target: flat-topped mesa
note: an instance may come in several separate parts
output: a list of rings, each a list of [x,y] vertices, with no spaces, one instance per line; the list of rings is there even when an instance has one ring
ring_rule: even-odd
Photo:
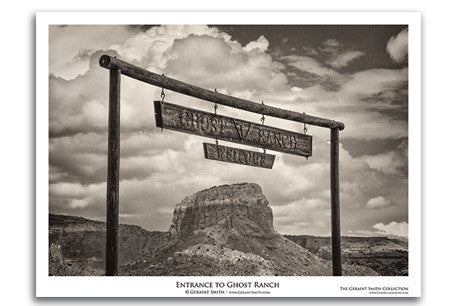
[[[169,230],[170,235],[184,237],[191,234],[196,230],[203,230],[220,224],[226,228],[239,228],[243,226],[252,231],[256,231],[260,233],[274,233],[272,211],[267,200],[258,184],[250,183],[241,183],[237,184],[216,186],[196,193],[187,197],[177,204],[175,208],[172,224]]]

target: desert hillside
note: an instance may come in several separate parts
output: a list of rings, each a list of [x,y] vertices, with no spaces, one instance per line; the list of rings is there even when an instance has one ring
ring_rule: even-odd
[[[400,238],[382,237],[351,237],[343,236],[341,240],[342,256],[343,263],[350,264],[354,264],[369,267],[376,271],[378,274],[386,276],[408,276],[408,243]],[[330,237],[321,237],[306,235],[286,235],[285,237],[297,243],[311,252],[326,260],[331,260],[331,241]]]
[[[106,227],[104,222],[89,220],[84,218],[64,215],[58,215],[50,214],[49,219],[49,263],[50,267],[49,271],[50,275],[103,275],[104,269]],[[132,225],[120,224],[119,229],[119,264],[122,265],[136,261],[146,257],[153,257],[153,253],[156,247],[166,241],[167,237],[167,233],[159,232],[150,232],[138,226]]]
[[[308,236],[284,236],[274,231],[272,211],[259,185],[246,183],[218,186],[203,190],[187,197],[175,205],[172,223],[167,232],[150,232],[138,226],[121,224],[119,228],[119,275],[306,275],[331,275],[332,271],[327,248],[329,238]],[[49,252],[50,275],[100,275],[104,274],[105,223],[72,216],[50,215],[49,234],[50,239]],[[344,237],[343,244],[344,263],[343,268],[344,275],[385,275],[384,268],[356,258],[350,258],[349,254],[381,255],[372,240],[354,240]],[[394,253],[400,247],[407,251],[407,245],[400,246],[394,241],[391,247]]]

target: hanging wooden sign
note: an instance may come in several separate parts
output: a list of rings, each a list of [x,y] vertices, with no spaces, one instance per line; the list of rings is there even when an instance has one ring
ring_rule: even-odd
[[[275,155],[263,153],[237,148],[219,145],[217,144],[203,143],[204,153],[205,158],[208,159],[226,162],[239,164],[270,169],[272,169],[275,158]]]
[[[312,136],[285,130],[269,126],[215,114],[160,101],[154,101],[156,125],[158,127],[231,142],[263,148],[286,153],[308,157],[312,155]]]

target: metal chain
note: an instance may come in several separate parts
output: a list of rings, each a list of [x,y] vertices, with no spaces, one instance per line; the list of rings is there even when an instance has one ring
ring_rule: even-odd
[[[164,102],[165,94],[163,86],[161,89],[161,95],[160,93],[161,98],[161,102]],[[163,78],[164,77],[164,73],[162,73]]]
[[[264,125],[265,119],[265,118],[264,114],[263,114],[260,120],[261,120],[262,125]],[[265,154],[266,153],[266,149],[264,147],[263,149],[263,153]],[[265,106],[264,101],[261,102],[263,106],[264,104]]]
[[[307,130],[306,123],[304,123],[303,133],[306,134],[307,134],[308,128]],[[306,156],[307,161],[308,160],[308,156]],[[305,112],[302,113],[305,114]]]
[[[215,102],[214,107],[214,116],[218,115],[217,114],[217,111],[218,107],[217,102]],[[218,145],[218,138],[215,138],[215,144]],[[217,94],[217,90],[215,87],[215,91]]]
[[[161,95],[160,93],[161,98],[161,102],[164,102],[165,95],[164,88],[161,89]]]
[[[303,133],[306,134],[308,130],[306,126],[306,123],[304,123]],[[302,113],[305,114],[305,112]]]
[[[218,107],[217,102],[215,102],[214,109],[214,115],[218,114],[217,113],[217,111]],[[218,93],[217,89],[215,87],[214,91],[217,93]]]
[[[165,96],[164,88],[162,86],[160,95],[161,99],[161,106],[163,105]],[[161,131],[163,131],[163,126],[161,126]],[[164,73],[162,73],[163,78],[164,77]]]
[[[264,114],[263,114],[260,120],[262,124],[263,126],[264,124],[265,118]],[[261,105],[264,105],[264,101],[260,102],[263,104]]]

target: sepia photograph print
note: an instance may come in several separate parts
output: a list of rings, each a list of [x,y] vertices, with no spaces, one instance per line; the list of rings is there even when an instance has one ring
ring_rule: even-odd
[[[122,19],[106,14],[86,14],[38,13],[38,56],[38,112],[47,113],[40,119],[43,135],[43,176],[36,180],[46,183],[45,197],[37,199],[37,285],[44,296],[71,294],[67,288],[57,293],[57,287],[86,281],[78,294],[96,296],[87,287],[110,279],[119,289],[110,296],[365,296],[420,296],[420,171],[420,93],[420,37],[420,14],[405,14],[349,14],[300,14],[270,13],[274,22],[264,21],[264,14],[243,15],[217,14],[217,20],[208,14],[172,16],[163,12],[166,21],[143,14],[124,14]],[[419,149],[411,159],[411,144]]]

